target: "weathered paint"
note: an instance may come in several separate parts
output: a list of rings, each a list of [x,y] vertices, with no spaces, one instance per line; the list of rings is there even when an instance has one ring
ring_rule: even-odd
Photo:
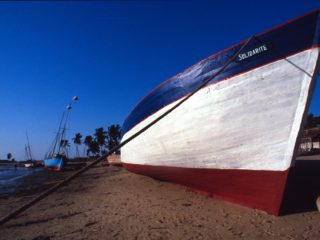
[[[157,178],[160,180],[172,182],[186,186],[203,194],[213,197],[225,200],[248,207],[260,209],[278,216],[281,205],[281,201],[284,191],[288,171],[263,171],[241,170],[199,169],[158,166],[154,166],[130,164],[124,164],[125,168],[135,173]]]
[[[227,68],[209,83],[214,83],[235,76],[253,69],[311,48],[313,46],[317,46],[319,42],[319,25],[318,10],[304,16],[272,29],[257,35],[258,39],[252,39],[244,49],[240,52],[235,61],[231,62]],[[217,72],[242,46],[242,42],[215,54],[195,64],[178,74],[163,82],[144,97],[128,116],[123,125],[122,132],[124,134],[137,124],[163,107],[173,102],[178,100],[189,93],[195,90],[203,80]],[[266,45],[267,50],[259,51],[259,54],[248,54]],[[240,60],[243,54],[247,56],[244,60]]]
[[[126,163],[145,165],[197,168],[262,170],[281,171],[287,170],[291,164],[292,157],[294,153],[295,142],[297,137],[308,97],[308,93],[318,56],[318,48],[312,48],[283,60],[279,60],[256,69],[204,88],[163,119],[122,148],[122,161]],[[123,141],[141,129],[176,103],[174,102],[155,113],[137,125],[124,135]]]
[[[265,45],[258,41],[251,43],[226,70],[176,109],[122,148],[122,161],[128,170],[156,178],[181,184],[239,204],[263,210],[278,215],[289,169],[297,147],[297,140],[316,77],[319,53],[319,12],[315,11],[307,15],[259,35],[260,39],[269,44]],[[199,62],[186,70],[161,84],[147,95],[130,114],[124,124],[122,141],[127,139],[161,115],[196,89],[206,77],[215,73],[239,49],[241,43]]]

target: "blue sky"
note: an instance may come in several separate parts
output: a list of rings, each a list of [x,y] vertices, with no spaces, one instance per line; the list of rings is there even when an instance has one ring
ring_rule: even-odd
[[[107,126],[114,123],[122,124],[127,115],[142,97],[161,82],[198,61],[212,54],[249,37],[319,7],[319,1],[289,0],[260,2],[254,1],[103,1],[91,2],[82,1],[60,2],[0,2],[0,116],[0,158],[6,158],[6,153],[11,152],[16,159],[24,159],[25,132],[28,131],[35,158],[42,158],[48,149],[56,131],[64,107],[74,95],[79,95],[79,101],[75,103],[68,132],[70,139],[77,132],[87,135],[92,134],[95,128]],[[320,84],[317,85],[311,107],[311,112],[319,115]]]

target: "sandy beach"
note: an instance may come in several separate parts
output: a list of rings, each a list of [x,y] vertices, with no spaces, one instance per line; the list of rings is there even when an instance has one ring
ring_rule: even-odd
[[[42,201],[18,217],[1,227],[0,239],[35,239],[39,240],[50,239],[289,239],[320,239],[320,214],[312,203],[307,209],[293,210],[280,217],[273,216],[258,210],[251,209],[201,195],[180,186],[156,180],[131,173],[120,167],[110,166],[100,166],[92,169],[77,179]],[[0,199],[0,216],[4,216],[17,207],[36,196],[42,190],[38,188]]]

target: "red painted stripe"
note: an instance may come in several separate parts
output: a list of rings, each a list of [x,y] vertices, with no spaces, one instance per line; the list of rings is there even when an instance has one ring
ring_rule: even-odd
[[[59,167],[45,167],[45,169],[53,171],[60,171],[63,170]]]
[[[280,208],[286,183],[288,172],[289,170],[283,171],[241,170],[219,169],[207,169],[185,168],[176,167],[154,166],[132,164],[124,163],[124,167],[128,170],[135,173],[144,175],[158,179],[183,185],[198,192],[207,194],[209,196],[225,200],[248,207],[262,210],[275,215],[279,215]]]

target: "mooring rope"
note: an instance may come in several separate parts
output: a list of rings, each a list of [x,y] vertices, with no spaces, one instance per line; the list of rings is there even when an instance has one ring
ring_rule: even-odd
[[[260,43],[267,46],[267,48],[278,54],[280,58],[284,59],[287,62],[299,70],[304,73],[311,78],[312,78],[312,74],[311,74],[304,69],[293,62],[286,57],[288,56],[286,56],[279,51],[280,50],[276,48],[270,44],[266,42],[255,36],[253,36],[254,39]]]
[[[92,162],[61,182],[53,186],[26,204],[15,210],[0,220],[0,225],[2,225],[14,218],[23,212],[61,187],[65,185],[101,161],[105,159],[110,155],[116,151],[144,132],[159,121],[186,101],[201,89],[207,85],[210,81],[223,72],[226,67],[230,64],[249,43],[249,42],[257,37],[253,36],[248,39],[245,42],[237,52],[213,75],[209,76],[192,92],[188,94],[186,98],[185,98],[169,109],[160,116],[151,122],[140,130],[124,141],[119,144],[103,155],[99,157]]]

